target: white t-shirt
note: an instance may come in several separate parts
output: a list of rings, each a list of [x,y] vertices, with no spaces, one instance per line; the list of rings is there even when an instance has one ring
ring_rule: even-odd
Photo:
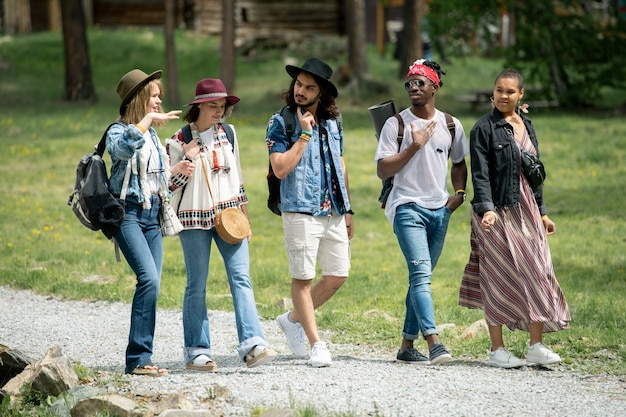
[[[157,193],[160,187],[159,186],[163,176],[163,168],[159,150],[153,140],[149,130],[143,134],[145,141],[144,145],[148,150],[147,174],[147,185],[151,193]]]
[[[430,209],[437,209],[444,206],[449,196],[447,189],[448,171],[448,157],[455,163],[461,162],[469,152],[469,145],[462,126],[458,119],[452,117],[456,127],[454,142],[452,142],[443,111],[436,110],[435,115],[432,120],[436,121],[434,133],[423,148],[419,150],[403,168],[395,175],[393,187],[386,204],[385,214],[392,225],[396,207],[402,204],[413,202],[422,207]],[[385,123],[380,134],[375,161],[398,154],[397,140],[398,122],[395,117],[390,117]],[[404,121],[404,135],[400,150],[406,149],[412,141],[410,125],[414,122],[420,129],[431,121],[416,117],[408,107],[399,113]]]

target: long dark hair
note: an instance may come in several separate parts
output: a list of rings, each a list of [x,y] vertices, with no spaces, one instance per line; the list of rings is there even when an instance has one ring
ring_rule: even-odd
[[[321,93],[315,117],[319,120],[329,120],[336,119],[340,113],[335,101],[335,98],[327,91],[323,88],[323,84],[318,83]],[[295,101],[294,92],[294,88],[297,77],[294,77],[291,82],[289,89],[284,91],[281,96],[289,107],[292,112],[296,112],[298,106]],[[314,75],[314,78],[317,83],[317,79]]]

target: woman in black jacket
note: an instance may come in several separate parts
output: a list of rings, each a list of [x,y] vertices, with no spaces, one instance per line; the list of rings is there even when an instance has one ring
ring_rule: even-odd
[[[517,109],[524,94],[523,79],[518,70],[506,69],[496,77],[493,95],[493,110],[477,121],[470,133],[470,152],[474,197],[472,201],[471,242],[471,255],[465,268],[458,303],[469,308],[483,308],[492,344],[487,363],[492,366],[510,368],[522,366],[524,362],[507,350],[503,342],[502,325],[507,325],[512,331],[517,329],[530,332],[530,342],[526,357],[528,363],[544,365],[561,362],[561,358],[542,343],[542,334],[569,328],[570,315],[567,303],[554,273],[547,236],[555,232],[555,223],[547,216],[543,196],[543,184],[533,190],[522,169],[520,153],[524,150],[538,157],[538,143],[532,122]]]

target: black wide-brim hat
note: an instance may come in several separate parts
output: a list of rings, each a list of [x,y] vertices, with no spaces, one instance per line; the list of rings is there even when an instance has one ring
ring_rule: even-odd
[[[126,107],[140,88],[144,86],[152,80],[161,78],[162,70],[155,71],[149,75],[138,69],[133,69],[124,75],[120,80],[117,87],[117,92],[121,99],[120,110],[119,109],[120,115],[124,115],[126,111]]]
[[[304,71],[313,75],[320,85],[320,87],[329,93],[335,98],[338,96],[338,91],[334,84],[330,80],[332,76],[333,72],[332,68],[325,62],[317,58],[308,58],[302,66],[303,67],[298,67],[291,65],[287,65],[285,68],[288,73],[294,80],[300,72]]]

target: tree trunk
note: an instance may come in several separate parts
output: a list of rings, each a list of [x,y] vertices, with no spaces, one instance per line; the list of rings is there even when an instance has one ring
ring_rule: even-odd
[[[98,101],[92,79],[86,30],[86,23],[82,0],[62,0],[61,6],[65,60],[65,92],[62,98],[67,101],[86,101],[93,102]]]
[[[180,98],[177,79],[177,70],[175,54],[175,41],[174,36],[176,21],[176,0],[165,0],[165,40],[166,62],[167,93],[166,98],[172,108],[178,108],[180,105]]]
[[[222,0],[222,11],[223,15],[222,28],[221,51],[220,76],[229,94],[234,94],[235,62],[235,1],[229,0]]]
[[[365,0],[349,0],[348,4],[348,8],[351,12],[347,14],[348,56],[349,54],[350,82],[356,92],[359,91],[363,80],[367,73],[367,64],[365,34]]]
[[[425,8],[424,0],[408,0],[404,1],[403,12],[403,28],[398,37],[398,57],[400,64],[398,75],[400,79],[405,77],[409,67],[415,60],[423,57],[422,30],[422,25],[421,21]]]

